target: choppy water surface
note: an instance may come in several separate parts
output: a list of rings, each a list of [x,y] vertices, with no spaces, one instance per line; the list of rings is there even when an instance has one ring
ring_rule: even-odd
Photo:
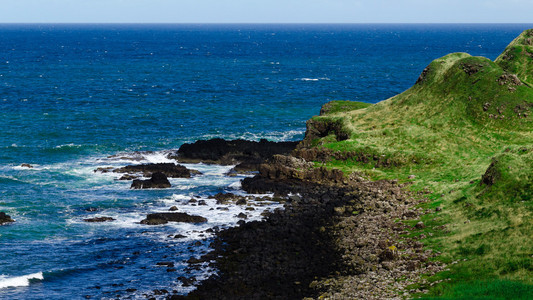
[[[133,163],[168,162],[166,150],[178,148],[182,143],[211,137],[281,140],[296,140],[303,137],[306,120],[318,112],[322,103],[337,99],[377,102],[401,92],[413,84],[424,67],[434,59],[449,53],[462,51],[495,59],[512,39],[531,25],[508,25],[0,25],[0,209],[15,218],[17,223],[0,227],[0,298],[23,299],[76,299],[89,295],[95,298],[143,298],[143,294],[155,288],[171,288],[184,294],[192,287],[182,287],[175,279],[180,276],[207,276],[209,270],[186,270],[185,261],[206,251],[211,240],[207,228],[234,226],[243,211],[252,220],[260,219],[261,210],[278,208],[279,204],[263,203],[252,212],[236,205],[218,205],[208,197],[219,192],[240,193],[239,177],[224,176],[230,167],[203,165],[187,165],[204,173],[189,179],[171,179],[172,188],[165,190],[129,190],[129,182],[116,180],[121,174],[92,172],[98,167],[121,166]],[[210,222],[201,225],[179,224],[149,226],[138,224],[149,212],[166,211],[174,204],[180,211],[205,216]],[[114,217],[116,222],[88,223],[82,219],[98,216]],[[141,160],[133,161],[128,158],[133,151],[156,151],[140,154]],[[206,206],[188,204],[190,197],[206,200]],[[174,262],[173,273],[156,262]],[[175,234],[183,234],[187,238],[175,239]],[[34,168],[20,167],[27,162]]]

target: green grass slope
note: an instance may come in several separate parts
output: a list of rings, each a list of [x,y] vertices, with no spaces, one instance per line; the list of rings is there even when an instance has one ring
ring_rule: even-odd
[[[532,113],[533,103],[533,30],[528,30],[515,39],[495,62],[483,57],[473,57],[465,53],[454,53],[435,60],[423,71],[413,87],[395,97],[367,107],[358,104],[332,103],[321,114],[308,122],[308,131],[302,146],[326,149],[331,156],[325,164],[349,172],[358,171],[374,179],[398,179],[412,182],[412,190],[430,190],[426,206],[433,211],[422,219],[426,224],[424,244],[443,253],[440,259],[451,264],[450,269],[429,281],[447,279],[430,287],[430,295],[436,297],[474,299],[533,299],[533,117]]]
[[[533,29],[525,31],[514,40],[510,44],[501,55],[494,61],[503,68],[509,71],[509,72],[517,74],[523,81],[533,85],[533,62],[531,58],[533,57]]]

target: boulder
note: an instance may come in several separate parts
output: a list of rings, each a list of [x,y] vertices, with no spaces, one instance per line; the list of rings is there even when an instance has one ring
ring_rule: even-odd
[[[3,212],[0,212],[0,225],[3,225],[9,223],[15,222],[11,217]]]
[[[246,201],[245,198],[245,197],[233,194],[234,193],[217,193],[217,194],[213,196],[209,196],[210,199],[215,199],[218,201],[215,203],[220,204],[227,204],[231,202],[238,202],[243,200]]]
[[[132,182],[131,188],[136,189],[162,188],[170,188],[171,186],[170,182],[168,180],[166,175],[160,172],[155,172],[157,173],[153,173],[151,178],[147,180],[141,180],[137,179]]]
[[[194,215],[189,215],[185,213],[168,213],[154,213],[147,215],[146,219],[142,220],[140,224],[151,225],[156,225],[165,224],[169,222],[197,223],[202,223],[207,222],[207,219],[203,217]]]

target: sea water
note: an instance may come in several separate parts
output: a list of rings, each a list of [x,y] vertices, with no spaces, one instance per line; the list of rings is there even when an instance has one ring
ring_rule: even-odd
[[[171,179],[172,189],[130,190],[130,182],[117,180],[121,174],[94,172],[97,167],[116,167],[141,163],[176,162],[167,158],[168,151],[199,139],[220,138],[281,141],[302,139],[305,131],[305,121],[319,112],[321,105],[331,100],[350,100],[376,103],[408,89],[432,60],[452,52],[463,52],[495,59],[520,32],[533,26],[520,24],[444,25],[194,25],[29,25],[0,25],[0,208],[17,222],[0,227],[0,299],[74,299],[139,298],[155,289],[165,289],[183,294],[195,287],[181,285],[176,277],[183,276],[201,279],[216,271],[206,265],[198,270],[187,268],[186,260],[207,252],[213,237],[208,228],[236,226],[240,212],[248,214],[248,221],[261,219],[261,211],[280,208],[280,204],[264,202],[252,212],[236,205],[218,205],[208,197],[220,192],[245,193],[239,189],[242,176],[231,177],[224,175],[232,166],[186,165],[203,173],[190,179]],[[140,221],[149,213],[167,210],[176,205],[179,211],[206,217],[209,222],[202,224],[141,225]],[[86,223],[85,218],[111,216],[115,222]],[[206,201],[206,205],[191,205],[191,197]],[[157,265],[158,262],[173,262],[174,268]],[[21,167],[30,163],[34,168]],[[178,233],[186,237],[174,238]]]

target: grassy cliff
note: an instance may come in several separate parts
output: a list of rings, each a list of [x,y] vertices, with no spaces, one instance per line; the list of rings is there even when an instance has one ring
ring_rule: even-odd
[[[494,62],[484,57],[473,57],[465,53],[454,53],[435,60],[424,70],[414,85],[403,93],[374,105],[343,101],[329,103],[321,110],[321,115],[309,120],[306,138],[300,147],[304,149],[319,149],[326,154],[314,158],[330,167],[340,168],[347,173],[357,171],[373,179],[397,179],[411,183],[410,188],[414,191],[430,190],[425,206],[432,211],[421,218],[428,226],[422,230],[413,229],[412,235],[425,234],[423,242],[428,247],[443,253],[439,259],[451,264],[449,270],[429,280],[442,282],[431,287],[429,296],[446,298],[527,299],[533,296],[533,37],[533,30],[527,30],[514,40]]]

